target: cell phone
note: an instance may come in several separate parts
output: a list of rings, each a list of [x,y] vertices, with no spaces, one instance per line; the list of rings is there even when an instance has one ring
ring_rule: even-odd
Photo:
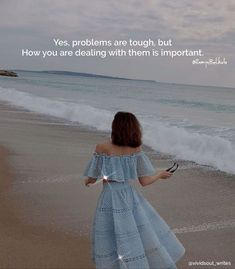
[[[171,168],[166,169],[167,172],[169,172],[173,173],[177,170],[179,166],[178,163],[174,162],[173,166],[169,167]]]

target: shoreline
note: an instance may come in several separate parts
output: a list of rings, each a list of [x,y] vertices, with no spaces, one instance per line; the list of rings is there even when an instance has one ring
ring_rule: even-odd
[[[90,226],[95,206],[102,186],[98,185],[94,188],[84,188],[81,178],[82,172],[94,149],[95,144],[106,138],[108,134],[84,129],[78,125],[74,126],[65,125],[63,121],[53,117],[47,118],[41,115],[0,102],[0,120],[1,136],[0,145],[4,145],[5,151],[1,155],[6,164],[6,157],[9,160],[8,176],[4,176],[5,180],[0,182],[6,187],[1,187],[1,211],[4,217],[0,222],[0,235],[2,239],[0,246],[1,255],[0,260],[0,266],[8,269],[13,268],[45,268],[94,268],[90,260],[89,251],[90,251],[89,230],[85,230],[81,234],[76,230],[80,224]],[[188,261],[201,260],[230,260],[234,258],[232,252],[235,246],[232,237],[234,226],[215,229],[207,229],[196,232],[190,231],[205,223],[225,222],[234,218],[234,200],[235,177],[226,173],[192,164],[187,161],[182,161],[179,168],[170,181],[163,180],[149,187],[140,187],[137,182],[133,182],[170,226],[175,231],[177,236],[186,248],[186,254],[177,264],[177,269],[188,269]],[[148,147],[143,146],[158,171],[171,165],[171,156],[156,154]]]
[[[94,136],[98,138],[99,141],[101,137],[108,139],[110,135],[110,131],[102,131],[98,130],[93,127],[84,125],[77,122],[72,122],[68,120],[61,118],[53,116],[35,112],[29,110],[23,107],[19,107],[9,103],[5,101],[0,100],[0,107],[2,106],[13,110],[18,111],[24,114],[25,112],[33,115],[39,118],[42,124],[45,125],[48,123],[48,125],[56,125],[67,126],[65,127],[79,132],[83,132],[90,133]],[[160,160],[174,160],[181,164],[182,164],[181,169],[185,167],[196,167],[200,169],[210,170],[227,175],[231,176],[235,176],[235,174],[229,173],[212,166],[198,163],[194,161],[183,159],[177,158],[174,154],[158,152],[146,144],[142,144],[143,150],[153,159]]]

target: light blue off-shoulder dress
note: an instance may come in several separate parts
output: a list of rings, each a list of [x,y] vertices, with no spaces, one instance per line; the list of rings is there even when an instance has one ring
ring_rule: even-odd
[[[142,176],[146,176],[155,174],[155,170],[149,158],[142,150],[136,153],[128,155],[110,155],[94,153],[85,170],[84,175],[99,180],[106,178],[117,182],[103,183],[103,188],[98,200],[90,236],[91,242],[91,257],[97,269],[177,269],[175,263],[184,255],[185,249],[168,225],[152,206],[134,186],[130,184],[131,180],[135,180]]]

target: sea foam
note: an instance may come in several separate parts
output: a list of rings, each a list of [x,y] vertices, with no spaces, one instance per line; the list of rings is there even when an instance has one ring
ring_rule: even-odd
[[[176,158],[193,161],[199,164],[211,166],[225,172],[235,174],[235,149],[233,144],[227,139],[217,136],[194,132],[190,132],[182,127],[168,126],[163,122],[156,120],[140,116],[139,119],[143,128],[143,142],[155,150],[164,153],[173,154]],[[0,87],[0,99],[17,106],[23,107],[31,111],[43,114],[57,117],[74,122],[77,122],[87,126],[93,127],[100,131],[109,131],[114,114],[113,112],[103,109],[99,109],[86,104],[69,102],[48,98],[41,97],[16,90],[12,88],[4,88]]]

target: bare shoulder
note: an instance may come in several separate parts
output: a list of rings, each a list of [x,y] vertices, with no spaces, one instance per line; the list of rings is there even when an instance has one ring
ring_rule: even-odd
[[[141,145],[135,148],[137,152],[140,151],[142,151],[142,146]]]
[[[109,141],[105,141],[101,143],[98,143],[96,146],[95,152],[96,151],[98,153],[107,153],[109,151],[111,144]]]
[[[138,152],[142,150],[142,148],[143,147],[139,146],[135,148],[127,147],[117,146],[112,144],[111,141],[105,141],[102,143],[100,143],[96,145],[96,149],[95,150],[96,152],[101,154],[102,153],[109,155],[115,154],[120,155],[126,154],[130,154]]]

